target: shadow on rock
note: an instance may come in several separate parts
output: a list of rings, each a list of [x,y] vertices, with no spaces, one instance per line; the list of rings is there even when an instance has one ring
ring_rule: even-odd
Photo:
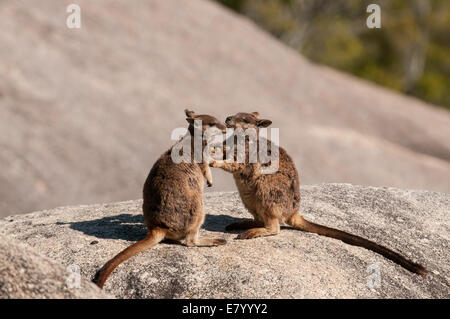
[[[69,225],[70,228],[81,232],[87,235],[105,239],[120,239],[130,241],[137,241],[143,239],[147,233],[143,217],[142,215],[124,214],[106,217],[87,221],[69,222],[57,222],[56,225]],[[241,220],[240,218],[231,217],[226,215],[206,215],[204,224],[202,228],[208,231],[215,232],[225,232],[225,226],[231,223]]]
[[[225,227],[229,224],[243,220],[243,219],[221,214],[222,215],[210,215],[206,214],[205,221],[202,227],[204,229],[208,231],[215,232],[225,232]]]
[[[106,217],[87,221],[71,222],[64,223],[60,222],[56,223],[59,225],[70,225],[70,228],[82,232],[87,235],[93,236],[104,239],[121,239],[131,241],[137,241],[143,239],[146,235],[147,232],[142,215],[121,214],[119,215]]]

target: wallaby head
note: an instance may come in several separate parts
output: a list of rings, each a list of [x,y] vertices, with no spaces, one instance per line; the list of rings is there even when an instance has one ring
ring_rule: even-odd
[[[189,132],[193,135],[194,130],[201,130],[203,134],[207,129],[216,128],[222,133],[226,132],[226,125],[213,116],[207,115],[196,115],[194,111],[186,109],[185,113],[187,117],[186,119],[189,124]],[[200,122],[196,122],[201,121],[201,128],[200,125],[197,126]]]
[[[238,113],[234,115],[227,117],[225,122],[227,127],[232,128],[243,128],[241,129],[253,128],[257,129],[270,126],[272,123],[272,121],[267,119],[261,119],[258,112],[253,112],[251,113]]]
[[[260,128],[264,128],[270,126],[272,123],[272,121],[268,119],[263,119],[259,117],[259,113],[257,112],[247,113],[241,112],[234,115],[228,116],[225,121],[227,127],[235,130],[233,135],[227,137],[227,140],[224,141],[224,148],[226,147],[225,145],[235,145],[238,140],[237,135],[244,134],[246,142],[245,147],[245,153],[246,161],[248,164],[249,148],[249,143],[257,143],[259,140],[258,133]],[[237,170],[245,168],[245,165],[241,165],[244,163],[233,163],[232,167]],[[237,150],[238,149],[234,148],[234,160],[237,161]],[[223,153],[223,159],[226,159],[227,154]],[[252,135],[249,131],[253,131],[257,135]],[[250,135],[254,136],[255,139],[250,139]],[[234,144],[233,142],[231,139],[234,139]]]

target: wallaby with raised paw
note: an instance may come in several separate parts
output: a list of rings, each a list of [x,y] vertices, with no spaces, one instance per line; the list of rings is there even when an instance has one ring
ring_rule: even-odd
[[[381,245],[361,237],[343,231],[313,223],[306,220],[299,214],[300,198],[300,193],[298,172],[292,159],[283,148],[278,147],[277,156],[273,159],[278,161],[278,170],[270,174],[262,174],[261,169],[268,164],[259,160],[253,163],[248,160],[250,140],[245,145],[246,159],[243,164],[236,161],[236,146],[234,150],[234,161],[215,161],[211,162],[212,167],[220,168],[232,173],[243,203],[246,208],[253,216],[255,220],[245,220],[228,225],[225,230],[246,230],[238,235],[237,239],[247,239],[278,234],[280,230],[280,223],[286,223],[296,229],[338,239],[351,245],[360,246],[378,253],[412,272],[423,276],[427,274],[427,270],[423,266],[409,260],[397,253]],[[266,119],[260,119],[257,111],[252,113],[239,113],[226,119],[227,127],[246,130],[250,128],[259,132],[259,128],[269,126],[272,122]],[[268,139],[263,139],[262,143],[267,143],[268,155],[272,149],[276,149]],[[263,138],[256,134],[259,143]],[[225,160],[227,153],[223,151]]]
[[[196,115],[193,111],[185,110],[189,125],[187,136],[191,142],[191,161],[176,163],[172,160],[171,154],[175,145],[179,146],[180,140],[159,158],[153,166],[145,182],[143,190],[143,215],[147,230],[147,237],[131,245],[106,263],[95,275],[93,282],[102,288],[108,277],[118,265],[133,256],[157,244],[165,239],[177,241],[187,246],[209,246],[224,245],[226,241],[220,238],[200,238],[198,234],[205,217],[203,209],[203,192],[204,184],[203,177],[207,178],[208,186],[212,185],[211,173],[207,160],[197,164],[194,160],[194,134],[202,136],[205,131],[214,127],[222,134],[226,129],[225,124],[214,117],[207,115]],[[206,140],[202,138],[202,151],[208,144]],[[201,121],[201,127],[197,125],[197,121]]]

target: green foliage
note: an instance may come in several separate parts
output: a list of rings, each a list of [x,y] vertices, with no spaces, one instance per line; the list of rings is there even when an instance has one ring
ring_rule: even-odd
[[[216,0],[231,8],[248,16],[266,30],[287,44],[293,47],[313,61],[334,67],[396,90],[415,96],[424,100],[450,109],[450,0],[380,0],[376,1],[360,0]],[[366,25],[366,20],[369,14],[365,10],[370,3],[378,3],[381,8],[381,29],[369,29]]]

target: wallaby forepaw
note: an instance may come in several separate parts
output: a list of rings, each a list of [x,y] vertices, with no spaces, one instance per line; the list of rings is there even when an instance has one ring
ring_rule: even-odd
[[[210,162],[209,166],[215,168],[221,168],[223,165],[220,163],[216,161],[211,161],[213,162]]]
[[[208,187],[212,187],[213,185],[213,183],[208,181],[207,180],[207,185]]]

